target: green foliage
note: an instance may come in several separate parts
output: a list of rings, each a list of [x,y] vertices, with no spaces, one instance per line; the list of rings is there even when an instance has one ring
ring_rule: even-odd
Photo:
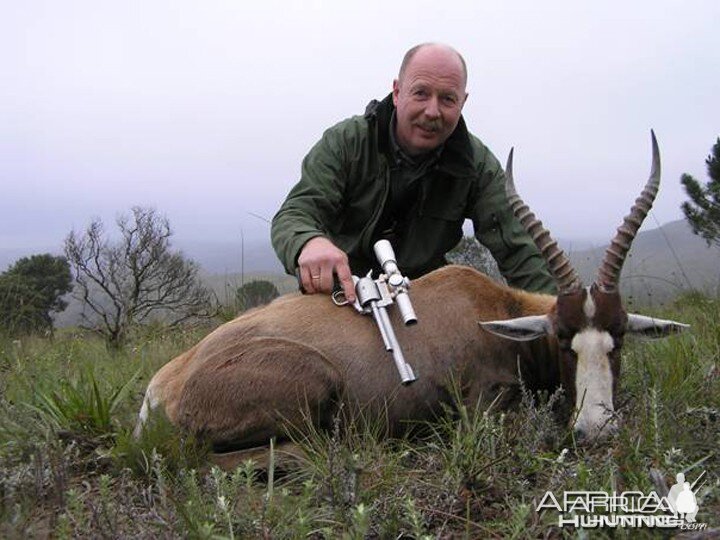
[[[435,424],[431,425],[433,436],[429,444],[436,451],[443,461],[443,467],[453,481],[473,487],[486,481],[484,477],[490,464],[499,459],[505,459],[510,449],[506,447],[504,419],[502,415],[491,414],[492,406],[486,408],[479,402],[469,406],[461,401],[459,389],[455,388],[455,407],[446,409],[446,414]]]
[[[140,369],[123,384],[113,389],[101,391],[99,385],[91,368],[86,367],[74,381],[60,380],[58,386],[51,390],[37,390],[35,403],[26,404],[29,409],[34,411],[55,430],[64,432],[71,436],[99,437],[114,436],[116,428],[113,424],[112,419],[118,408],[127,397],[130,390],[134,385],[140,373]]]
[[[118,469],[128,469],[139,478],[152,481],[169,476],[174,477],[186,469],[196,469],[206,462],[209,450],[208,445],[190,435],[178,431],[163,414],[154,411],[141,430],[139,437],[134,436],[129,426],[118,433],[116,443],[112,450],[112,457]]]
[[[245,311],[254,307],[260,306],[268,303],[279,296],[278,288],[272,282],[265,280],[253,280],[238,288],[236,292],[236,300],[238,311]]]
[[[20,259],[0,275],[0,327],[11,334],[50,330],[53,324],[51,314],[66,309],[67,303],[61,298],[73,288],[69,265],[66,259],[48,254],[42,254]]]
[[[714,244],[720,248],[720,137],[712,148],[712,153],[706,158],[707,171],[710,179],[703,187],[698,180],[688,174],[682,174],[681,181],[690,200],[683,203],[681,207],[686,218],[690,224],[695,234],[704,238],[709,245]]]

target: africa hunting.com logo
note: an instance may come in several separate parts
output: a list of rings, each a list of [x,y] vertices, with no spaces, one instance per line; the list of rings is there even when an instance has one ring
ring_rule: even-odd
[[[676,484],[672,486],[666,495],[661,497],[654,490],[648,494],[638,491],[611,492],[595,491],[565,491],[559,499],[550,491],[546,492],[536,510],[554,510],[559,512],[558,523],[559,527],[570,526],[577,528],[634,528],[639,527],[678,528],[686,530],[705,530],[708,523],[696,523],[695,518],[698,511],[698,504],[695,494],[705,481],[703,471],[692,484],[686,481],[683,472],[676,475]]]

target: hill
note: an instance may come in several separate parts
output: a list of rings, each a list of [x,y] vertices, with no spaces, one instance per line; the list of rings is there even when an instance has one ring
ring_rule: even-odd
[[[707,246],[704,240],[693,234],[689,225],[683,220],[678,220],[648,231],[641,232],[636,238],[626,261],[621,277],[621,289],[629,305],[651,306],[661,304],[676,296],[680,292],[691,289],[717,294],[720,283],[720,250]],[[607,245],[604,246],[567,253],[584,282],[589,283],[595,278],[597,269],[603,258]]]
[[[704,240],[693,234],[686,220],[676,220],[655,229],[640,232],[634,242],[622,273],[621,289],[629,300],[643,306],[660,304],[675,296],[681,291],[695,289],[716,293],[718,288],[720,276],[720,250],[708,247]],[[295,290],[294,280],[286,276],[269,242],[255,241],[241,249],[240,243],[190,243],[179,245],[186,254],[199,262],[207,274],[207,280],[221,298],[225,287],[242,283],[241,264],[244,269],[245,279],[269,279],[277,284],[281,293]],[[575,249],[579,242],[560,239],[560,243],[567,252],[584,281],[588,283],[594,279],[597,268],[603,258],[607,244],[588,247],[588,243],[584,243],[584,249]]]
[[[261,273],[284,274],[284,270],[275,253],[268,239],[263,240],[253,239],[243,243],[239,240],[230,242],[206,241],[184,241],[178,240],[174,245],[189,257],[198,262],[208,274],[222,275],[228,273]]]

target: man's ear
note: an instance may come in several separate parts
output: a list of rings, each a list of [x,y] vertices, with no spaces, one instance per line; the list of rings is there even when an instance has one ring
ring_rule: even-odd
[[[469,93],[466,92],[462,101],[461,105],[461,109],[463,108],[469,96]]]
[[[400,89],[400,84],[398,79],[394,79],[393,82],[393,91],[392,89],[393,103],[396,108],[397,106]]]

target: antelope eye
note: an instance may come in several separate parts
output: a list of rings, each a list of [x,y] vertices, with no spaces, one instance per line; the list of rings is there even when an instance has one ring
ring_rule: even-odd
[[[557,331],[556,336],[560,349],[567,350],[571,348],[572,340],[575,334],[574,332],[568,329],[560,327]]]

